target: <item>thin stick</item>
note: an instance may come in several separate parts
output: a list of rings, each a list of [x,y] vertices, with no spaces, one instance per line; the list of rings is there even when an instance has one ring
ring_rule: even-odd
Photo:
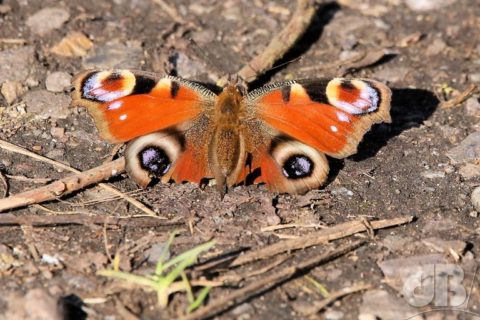
[[[273,231],[290,228],[307,228],[324,229],[328,227],[326,225],[316,224],[302,224],[292,223],[290,224],[284,224],[269,226],[261,228],[262,233],[263,232],[268,232]]]
[[[7,180],[6,179],[4,174],[0,170],[0,180],[2,181],[4,189],[3,193],[3,198],[8,196],[9,192],[9,185]]]
[[[304,315],[311,315],[315,314],[319,312],[337,300],[344,297],[344,296],[352,294],[357,292],[371,289],[373,286],[369,284],[358,284],[353,286],[344,288],[332,293],[326,298],[320,301],[315,303],[311,306],[306,308],[303,310],[298,310]]]
[[[0,38],[0,43],[6,44],[21,45],[25,44],[28,42],[24,39],[18,38]]]
[[[343,223],[330,228],[320,230],[299,238],[282,241],[273,244],[259,249],[248,252],[234,259],[229,266],[234,267],[246,264],[258,260],[267,258],[284,252],[301,249],[320,244],[330,241],[350,236],[356,233],[368,231],[363,219],[362,220]],[[413,216],[409,216],[391,219],[375,221],[371,221],[371,228],[374,230],[410,223],[414,218]]]
[[[0,217],[0,226],[27,225],[31,225],[37,227],[42,227],[68,225],[76,224],[80,225],[91,224],[95,224],[99,225],[106,224],[110,226],[122,226],[137,227],[141,228],[146,227],[158,227],[167,226],[184,225],[183,221],[178,220],[166,221],[158,217],[152,216],[115,217],[109,216],[99,215],[76,214],[60,215],[25,215],[3,214]]]
[[[440,104],[440,108],[445,109],[452,108],[458,106],[472,96],[477,89],[477,85],[473,84],[471,84],[468,88],[459,95],[458,96],[447,101],[445,101]]]
[[[70,193],[117,174],[122,171],[125,165],[124,157],[84,172],[69,176],[33,190],[28,191],[8,197],[9,198],[0,199],[0,212],[10,209],[16,208],[47,201],[54,200],[58,197],[66,195]]]
[[[238,72],[239,77],[247,82],[252,82],[260,75],[271,68],[274,64],[274,63],[285,55],[299,39],[310,25],[316,11],[316,8],[313,1],[309,0],[297,0],[297,6],[296,10],[292,15],[291,19],[285,27],[271,40],[269,44],[260,54],[256,56]]]
[[[47,163],[55,167],[70,171],[78,174],[79,180],[82,172],[64,164],[42,156],[8,142],[0,140],[0,148],[13,152],[25,155],[39,161]],[[125,162],[123,157],[116,160],[117,162],[113,161],[87,171],[93,173],[91,174],[99,180],[92,180],[90,184],[94,184],[125,172]],[[144,204],[109,185],[104,183],[99,183],[99,186],[131,203],[131,204],[147,214],[155,216],[157,214],[144,205]],[[112,166],[112,171],[109,172],[101,169],[108,165]],[[79,189],[72,189],[70,192],[76,191],[86,186],[79,186]],[[1,212],[7,209],[2,209],[1,200],[0,203],[0,212]],[[28,205],[26,204],[20,204],[18,207]],[[56,183],[54,181],[50,186]],[[16,208],[15,206],[8,209]],[[42,200],[47,201],[52,199]],[[99,172],[95,172],[97,169]],[[103,175],[99,174],[103,172]],[[42,188],[36,189],[39,190]]]
[[[341,246],[336,249],[326,253],[317,254],[309,259],[305,259],[292,266],[286,267],[272,274],[260,279],[254,281],[241,289],[236,290],[222,298],[220,297],[210,304],[182,318],[184,320],[203,319],[217,314],[222,311],[246,300],[253,295],[266,291],[282,283],[291,278],[300,272],[304,272],[317,266],[333,260],[364,245],[367,241],[361,240],[353,243]],[[323,252],[324,248],[317,250]]]

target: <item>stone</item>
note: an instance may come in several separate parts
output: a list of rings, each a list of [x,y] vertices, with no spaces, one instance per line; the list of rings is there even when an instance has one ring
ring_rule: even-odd
[[[139,69],[141,67],[144,56],[141,46],[135,46],[131,47],[121,44],[106,44],[106,45],[95,47],[83,58],[83,67],[87,69],[96,68],[106,69],[123,68]]]
[[[26,91],[25,89],[20,82],[16,81],[7,81],[3,83],[1,87],[0,92],[9,106],[11,104],[21,96]]]
[[[480,187],[476,187],[472,192],[471,196],[471,200],[472,204],[477,212],[480,212]]]
[[[445,258],[443,254],[429,254],[427,255],[420,255],[408,257],[404,257],[378,262],[378,266],[382,271],[385,277],[385,282],[398,291],[402,291],[404,285],[411,276],[423,271],[426,265],[441,264],[446,262]]]
[[[333,189],[331,192],[333,195],[347,197],[351,197],[353,196],[353,192],[344,187],[338,187],[340,188]]]
[[[466,112],[469,116],[480,117],[480,101],[478,97],[472,97],[468,99],[465,104],[465,110]]]
[[[379,80],[386,81],[390,83],[399,83],[405,80],[405,79],[410,71],[410,69],[406,67],[390,67],[392,68],[388,68],[382,69],[374,73],[374,78]]]
[[[446,7],[456,2],[456,0],[405,0],[406,5],[412,10],[415,11],[430,11],[440,9],[444,7]]]
[[[34,60],[34,50],[33,46],[26,46],[20,48],[9,50],[0,51],[0,64],[1,68],[0,77],[0,84],[6,81],[17,81],[21,82],[25,81],[29,77]]]
[[[46,86],[46,89],[51,92],[62,92],[71,85],[71,82],[72,76],[67,73],[63,72],[53,72],[48,75],[45,82]]]
[[[445,240],[440,238],[434,237],[430,237],[432,238],[423,239],[422,242],[426,245],[430,247],[439,252],[448,253],[452,250],[453,250],[460,255],[464,252],[467,246],[467,243],[463,241],[459,240]]]
[[[194,79],[198,77],[202,74],[206,74],[206,66],[203,62],[198,59],[192,59],[187,55],[179,51],[173,56],[172,61],[175,68],[178,73],[183,77],[189,79]]]
[[[419,174],[423,177],[427,179],[434,179],[445,178],[445,172],[441,171],[428,170],[421,173]]]
[[[169,260],[170,258],[170,250],[166,247],[166,243],[157,243],[153,245],[152,245],[150,249],[146,251],[145,256],[146,254],[149,263],[153,264],[157,264],[164,253],[165,250],[167,250],[166,254],[164,258],[164,262]]]
[[[384,290],[370,290],[365,292],[362,298],[362,303],[359,309],[359,314],[366,314],[370,315],[368,319],[375,319],[375,317],[382,320],[405,319],[413,319],[412,317],[418,314],[419,310],[410,306],[406,301],[391,294]]]
[[[480,159],[480,132],[474,132],[465,138],[459,145],[454,148],[450,149],[446,154],[454,164],[459,164],[469,162],[473,162]]]
[[[33,91],[29,91],[25,96],[25,100],[27,107],[27,111],[34,114],[39,118],[46,119],[50,118],[57,119],[66,119],[71,111],[69,107],[70,105],[71,99],[68,95],[62,94],[57,94],[44,90],[37,90]]]
[[[447,44],[441,39],[437,38],[438,39],[434,39],[432,43],[429,45],[425,51],[425,55],[430,56],[435,56],[441,53],[447,48]]]
[[[469,76],[468,77],[471,82],[480,83],[480,72],[475,73],[469,74]]]
[[[459,173],[465,181],[466,180],[470,180],[475,178],[480,177],[480,165],[471,163],[469,163],[464,166],[460,168]]]
[[[59,127],[52,127],[50,131],[51,135],[55,138],[62,140],[65,136],[65,128]]]
[[[29,290],[23,297],[22,295],[10,294],[8,301],[8,308],[5,313],[6,317],[5,319],[16,319],[23,320],[21,319],[42,320],[61,320],[63,317],[57,305],[57,299],[52,296],[43,289],[38,288]]]
[[[53,30],[60,28],[69,18],[70,16],[69,12],[64,9],[63,8],[52,8],[46,8],[42,9],[31,16],[27,19],[26,24],[31,30],[35,34],[42,36],[47,34]]]

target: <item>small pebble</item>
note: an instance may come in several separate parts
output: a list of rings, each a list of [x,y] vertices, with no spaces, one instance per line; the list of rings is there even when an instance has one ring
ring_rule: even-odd
[[[445,154],[450,158],[453,163],[459,163],[472,162],[480,159],[480,132],[474,132],[465,138],[459,145],[451,149]]]
[[[147,250],[145,254],[147,257],[149,263],[154,264],[158,263],[165,250],[168,250],[165,257],[164,256],[164,261],[168,261],[170,258],[170,250],[166,248],[166,243],[156,243],[148,250]]]
[[[415,11],[430,11],[442,8],[450,5],[456,2],[456,0],[405,0],[406,5],[412,10]]]
[[[480,83],[480,72],[478,73],[473,73],[468,76],[470,81],[477,83]]]
[[[331,192],[333,195],[344,196],[352,197],[354,193],[350,190],[344,187],[340,187],[331,191]]]
[[[471,163],[469,163],[464,166],[460,168],[459,172],[463,179],[466,180],[470,180],[474,178],[480,177],[480,165],[475,164]]]
[[[324,319],[327,320],[340,320],[344,318],[344,313],[338,310],[327,310],[324,314]]]
[[[474,207],[476,211],[480,213],[480,186],[474,189],[471,195],[471,200]]]
[[[433,179],[444,178],[445,176],[445,172],[443,171],[436,171],[428,170],[421,173],[421,176],[428,179]]]
[[[472,97],[467,100],[465,105],[466,113],[470,116],[479,117],[480,115],[480,102],[479,98],[475,97]]]
[[[14,81],[5,81],[1,87],[0,91],[2,95],[6,101],[9,105],[13,103],[20,96],[24,93],[25,93],[25,90],[20,82]]]
[[[47,34],[53,30],[58,29],[69,19],[70,15],[67,11],[61,8],[46,8],[37,12],[33,15],[27,19],[26,24],[31,30],[34,33],[41,36]]]
[[[4,83],[6,81],[19,81],[23,82],[28,78],[31,72],[32,65],[34,65],[34,46],[25,46],[17,49],[7,50],[0,51],[0,64],[1,68],[0,77],[0,83]]]
[[[53,72],[48,75],[45,82],[46,86],[46,89],[51,92],[62,92],[68,87],[71,85],[71,81],[72,77],[67,73],[63,72]]]
[[[59,127],[54,127],[52,128],[51,128],[50,132],[52,136],[59,139],[63,139],[65,135],[65,128]]]
[[[443,52],[447,47],[446,43],[441,39],[436,38],[429,46],[428,46],[425,52],[426,55],[429,56],[435,56]]]

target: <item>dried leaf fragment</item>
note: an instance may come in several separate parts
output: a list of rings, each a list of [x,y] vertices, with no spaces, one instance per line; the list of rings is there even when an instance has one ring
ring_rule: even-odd
[[[79,32],[74,32],[69,34],[65,37],[57,44],[51,48],[51,52],[57,55],[65,57],[80,57],[86,55],[88,51],[93,47],[93,43],[83,34]]]

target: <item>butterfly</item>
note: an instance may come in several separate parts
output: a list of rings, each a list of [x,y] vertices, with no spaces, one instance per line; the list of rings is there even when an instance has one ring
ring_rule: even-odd
[[[198,83],[180,78],[133,70],[87,70],[76,76],[73,81],[72,102],[74,106],[86,107],[90,113],[102,138],[110,143],[128,142],[125,152],[126,170],[129,175],[139,186],[147,187],[153,179],[167,182],[172,180],[179,183],[186,181],[202,184],[214,178],[218,189],[223,195],[230,187],[243,183],[264,183],[272,192],[285,193],[301,193],[320,187],[328,178],[329,166],[326,155],[335,158],[343,158],[355,153],[360,141],[374,123],[391,122],[390,112],[391,90],[384,84],[375,80],[354,78],[341,78],[277,82],[249,92],[237,81],[230,81],[219,94]]]

